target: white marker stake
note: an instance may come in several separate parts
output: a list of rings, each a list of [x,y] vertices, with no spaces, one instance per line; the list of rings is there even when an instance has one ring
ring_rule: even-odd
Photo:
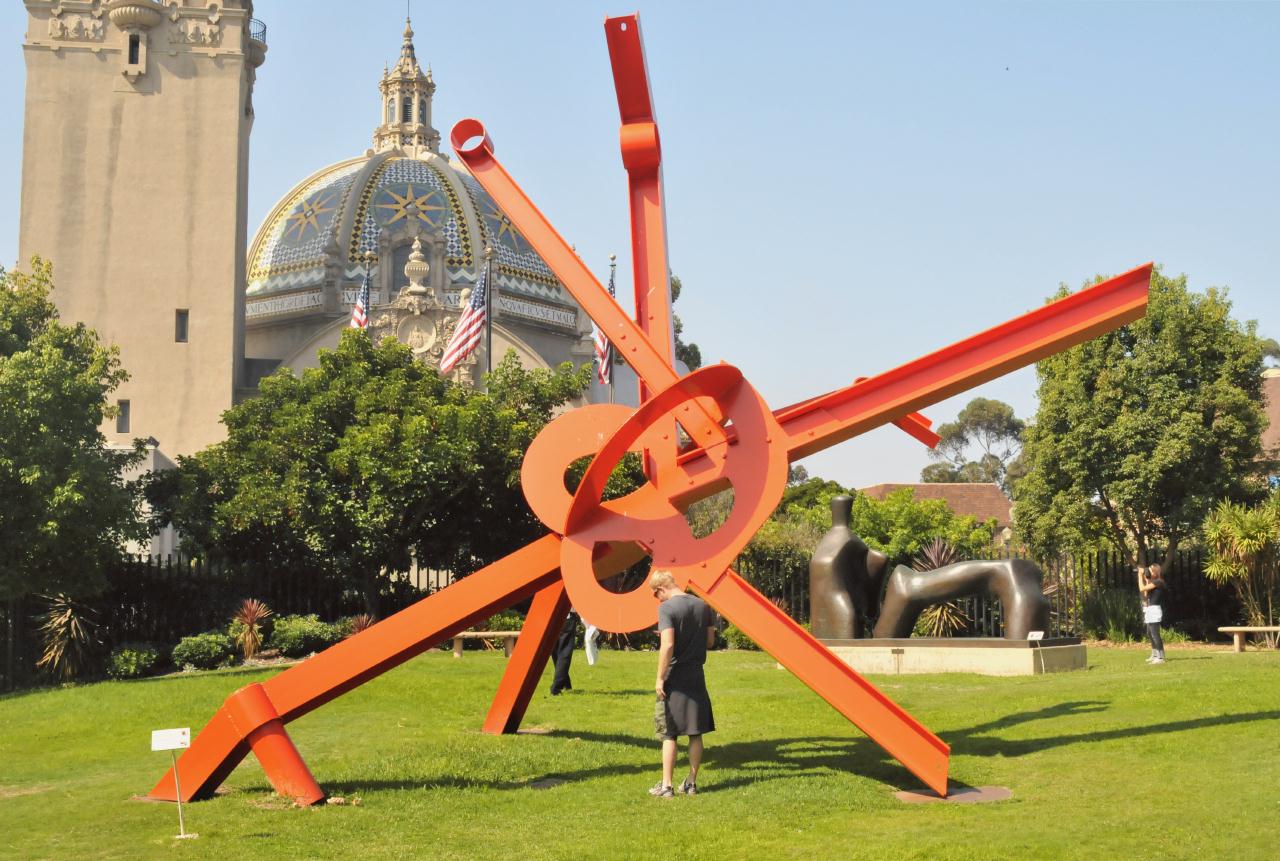
[[[151,751],[161,751],[168,750],[171,754],[175,784],[175,789],[179,815],[180,833],[176,838],[181,839],[197,838],[197,834],[185,832],[185,827],[176,754],[176,749],[184,749],[190,747],[190,728],[179,728],[175,729],[159,730],[152,731]]]

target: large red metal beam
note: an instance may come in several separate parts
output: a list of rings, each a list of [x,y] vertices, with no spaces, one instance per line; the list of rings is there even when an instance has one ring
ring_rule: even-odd
[[[623,164],[628,176],[628,194],[631,222],[632,260],[636,318],[655,349],[671,366],[675,363],[665,217],[664,213],[660,138],[648,80],[638,16],[606,20],[605,29],[621,120],[620,143]],[[642,380],[640,395],[641,403],[648,398],[649,393]]]
[[[560,537],[548,535],[394,615],[263,682],[232,694],[177,762],[184,801],[208,797],[251,749],[251,735],[270,722],[286,723],[314,709],[547,586],[558,583]],[[318,800],[283,756],[275,760],[259,759],[274,785],[299,788],[281,790],[304,804]],[[153,799],[175,800],[174,782],[171,768],[149,793]],[[253,709],[243,706],[251,698]]]
[[[776,412],[791,439],[788,456],[794,461],[888,422],[906,422],[915,411],[1089,339],[1143,316],[1153,264],[1148,263],[899,367],[828,394]],[[458,155],[593,320],[600,326],[653,392],[674,384],[674,373],[638,326],[631,321],[528,198],[495,156],[491,140],[477,119],[457,123],[451,136]],[[691,426],[693,438],[701,443],[708,425]],[[731,435],[711,434],[715,443],[726,443]],[[695,460],[686,454],[679,459],[686,468]],[[702,401],[697,406],[712,416]]]
[[[642,328],[628,316],[580,258],[494,157],[492,142],[480,120],[464,119],[455,124],[450,136],[455,151],[507,217],[561,281],[642,380],[655,390],[665,388],[677,379],[677,374],[663,353],[652,344]]]
[[[831,446],[885,423],[1052,355],[1137,319],[1145,313],[1153,264],[1150,262],[891,370],[793,408],[780,409],[776,415],[790,437],[789,452],[793,461]]]

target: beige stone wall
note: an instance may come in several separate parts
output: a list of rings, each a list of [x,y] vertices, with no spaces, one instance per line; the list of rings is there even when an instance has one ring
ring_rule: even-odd
[[[117,435],[114,420],[103,426],[110,441],[123,444],[131,438],[153,436],[168,456],[193,452],[221,438],[220,413],[231,405],[243,353],[243,298],[248,140],[252,121],[250,102],[254,70],[246,58],[250,2],[235,0],[208,6],[187,0],[178,7],[151,6],[138,14],[155,24],[140,31],[144,71],[128,67],[128,33],[113,20],[105,2],[26,2],[30,26],[23,46],[27,72],[19,250],[23,261],[36,253],[53,261],[57,303],[65,320],[86,322],[106,341],[118,344],[130,379],[113,397],[131,401],[131,431]],[[189,309],[189,342],[175,343],[175,311]]]

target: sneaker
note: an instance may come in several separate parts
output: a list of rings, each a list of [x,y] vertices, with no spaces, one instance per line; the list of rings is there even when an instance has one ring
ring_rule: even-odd
[[[695,783],[687,777],[680,786],[678,791],[682,794],[689,796],[695,796],[697,793],[697,788]]]
[[[1156,658],[1151,660],[1150,662],[1152,665],[1163,664],[1165,663],[1165,659],[1156,657]]]
[[[1155,656],[1151,656],[1146,659],[1145,662],[1149,664],[1154,662],[1157,658]]]
[[[670,798],[674,797],[674,789],[669,785],[665,785],[660,781],[647,791],[651,796],[665,798]]]

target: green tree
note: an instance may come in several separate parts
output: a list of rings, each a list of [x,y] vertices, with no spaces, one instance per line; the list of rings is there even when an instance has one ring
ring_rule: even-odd
[[[512,352],[487,377],[488,392],[474,392],[441,379],[435,370],[415,361],[407,347],[389,338],[377,347],[361,331],[346,331],[335,351],[321,351],[319,366],[297,376],[284,369],[263,380],[259,396],[226,412],[227,439],[191,457],[180,458],[177,469],[154,476],[147,491],[160,521],[171,520],[197,552],[224,559],[297,569],[335,577],[360,588],[370,612],[376,612],[385,573],[407,571],[415,558],[423,566],[465,574],[502,556],[546,532],[526,506],[519,484],[519,469],[527,447],[556,409],[584,392],[591,368],[524,371]]]
[[[1264,338],[1260,340],[1264,359],[1269,360],[1276,363],[1280,363],[1280,343],[1273,338]]]
[[[63,325],[51,300],[52,274],[51,265],[34,257],[30,273],[0,270],[0,499],[0,599],[12,599],[28,593],[63,593],[74,596],[90,595],[102,589],[104,568],[119,558],[126,540],[143,538],[136,486],[121,477],[144,456],[140,443],[127,450],[111,449],[98,426],[112,414],[106,397],[126,379],[116,348],[101,346],[95,333],[81,324]]]
[[[1243,326],[1232,318],[1225,291],[1189,292],[1185,275],[1170,279],[1157,269],[1152,281],[1148,309],[1144,318],[1037,363],[1040,408],[1025,434],[1024,451],[1028,472],[1016,488],[1015,524],[1022,537],[1039,552],[1050,553],[1105,541],[1136,564],[1163,546],[1165,563],[1171,561],[1179,545],[1196,531],[1219,499],[1244,499],[1257,492],[1256,472],[1264,417],[1260,405],[1262,350],[1253,322]]]
[[[962,409],[954,422],[944,423],[936,430],[942,440],[929,454],[936,462],[924,468],[920,479],[925,482],[997,483],[1009,495],[1012,491],[1012,486],[1024,472],[1020,458],[1022,435],[1026,424],[1016,417],[1012,407],[998,400],[975,398]]]
[[[851,517],[852,529],[870,546],[886,554],[892,564],[906,564],[932,542],[938,540],[947,542],[961,558],[976,558],[992,545],[996,524],[994,518],[982,523],[970,515],[957,515],[943,500],[933,499],[915,500],[913,488],[904,487],[890,493],[882,500],[875,500],[859,492],[855,497]],[[826,518],[829,527],[829,511]]]
[[[826,509],[832,496],[851,492],[838,483],[815,476],[792,482],[784,489],[783,495],[778,507],[779,512],[794,508],[803,509]]]
[[[752,562],[785,565],[807,562],[820,538],[831,526],[830,500],[834,495],[847,494],[854,497],[850,528],[872,547],[883,552],[895,563],[905,563],[933,540],[943,540],[967,558],[972,558],[992,545],[996,521],[978,522],[975,517],[956,515],[943,500],[915,500],[913,488],[900,488],[879,501],[820,477],[787,488],[777,511],[751,541],[744,553]]]
[[[683,325],[681,318],[673,313],[672,319],[675,342],[675,354],[677,359],[685,364],[690,371],[696,370],[702,366],[702,358],[700,349],[696,343],[687,343],[682,339]],[[682,283],[678,276],[672,275],[670,280],[671,286],[672,305],[679,298],[682,288]]]

